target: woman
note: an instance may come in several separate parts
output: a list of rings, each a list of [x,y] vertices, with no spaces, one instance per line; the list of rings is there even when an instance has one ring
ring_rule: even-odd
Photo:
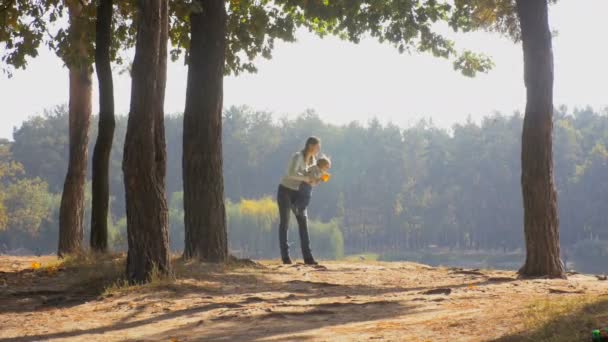
[[[311,184],[316,181],[305,175],[307,168],[316,164],[316,156],[319,152],[321,146],[319,137],[309,137],[303,150],[294,154],[289,163],[287,173],[283,178],[278,188],[277,200],[279,211],[279,237],[281,257],[284,264],[291,264],[292,262],[289,256],[289,248],[287,242],[287,230],[289,225],[290,213],[297,196],[298,190],[302,182]],[[307,215],[306,210],[299,210],[295,212],[298,226],[303,257],[305,264],[316,265],[317,263],[314,259],[311,252],[307,223]]]

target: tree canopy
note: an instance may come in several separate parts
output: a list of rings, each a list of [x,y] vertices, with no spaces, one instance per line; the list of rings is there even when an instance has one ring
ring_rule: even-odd
[[[271,58],[276,40],[295,41],[298,28],[307,28],[320,36],[335,35],[356,43],[367,35],[380,41],[392,44],[401,52],[422,52],[453,60],[454,67],[468,76],[487,71],[493,66],[489,57],[470,51],[458,51],[453,41],[440,31],[441,22],[449,22],[452,29],[471,29],[474,25],[465,17],[473,11],[467,6],[458,7],[444,1],[362,0],[355,1],[345,0],[232,0],[227,2],[228,20],[226,73],[256,72],[255,58]],[[13,70],[26,68],[28,58],[37,57],[41,46],[47,46],[67,63],[92,63],[92,60],[78,61],[70,47],[70,41],[67,29],[66,6],[71,0],[6,0],[0,9],[0,46],[4,46],[2,57],[2,70],[10,76]],[[134,46],[135,36],[134,18],[135,14],[135,0],[116,1],[113,28],[114,32],[111,53],[113,61],[119,65],[127,62],[124,52]],[[170,0],[170,40],[172,44],[170,55],[174,61],[183,56],[187,59],[189,27],[188,15],[192,11],[200,11],[195,2],[180,0]],[[79,20],[87,29],[89,49],[94,49],[95,19],[96,8],[93,2],[84,2],[86,6]]]
[[[454,10],[450,19],[450,26],[455,30],[460,30],[467,32],[480,29],[499,33],[516,41],[521,41],[521,32],[516,10],[516,5],[515,0],[454,0]],[[557,3],[558,0],[548,0],[549,4]]]

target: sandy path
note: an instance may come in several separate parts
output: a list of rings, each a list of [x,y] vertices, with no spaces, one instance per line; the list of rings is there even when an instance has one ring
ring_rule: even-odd
[[[178,280],[171,284],[120,291],[111,296],[103,296],[93,283],[82,286],[70,283],[70,269],[51,274],[29,271],[32,260],[51,262],[52,258],[18,258],[0,257],[0,342],[18,341],[341,341],[487,341],[517,332],[521,328],[522,314],[530,303],[545,298],[556,300],[591,294],[608,295],[608,283],[591,276],[573,275],[567,280],[516,280],[514,272],[498,271],[463,271],[456,269],[436,268],[410,263],[361,263],[327,262],[324,267],[314,268],[302,265],[283,266],[273,262],[262,262],[263,268],[233,268],[226,270],[206,265],[193,265],[178,274]],[[430,294],[426,291],[449,289],[450,293]]]

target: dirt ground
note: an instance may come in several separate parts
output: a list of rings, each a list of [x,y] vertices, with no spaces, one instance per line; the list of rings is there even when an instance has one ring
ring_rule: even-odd
[[[608,296],[608,282],[589,275],[570,275],[568,280],[518,280],[514,272],[433,267],[405,262],[323,262],[321,267],[312,267],[299,264],[285,266],[272,261],[263,261],[257,266],[221,266],[176,263],[176,280],[137,287],[112,286],[103,275],[107,269],[94,263],[86,273],[76,267],[60,265],[53,257],[16,257],[0,256],[0,342],[19,341],[470,341],[516,340],[517,333],[524,329],[525,311],[530,304],[545,299],[555,301],[585,296]],[[122,270],[122,258],[111,261]]]

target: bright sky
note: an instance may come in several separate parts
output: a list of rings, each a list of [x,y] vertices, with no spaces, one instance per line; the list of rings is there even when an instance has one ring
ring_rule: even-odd
[[[453,70],[450,62],[425,55],[400,55],[393,47],[368,40],[356,45],[333,38],[320,39],[304,31],[299,34],[297,44],[277,43],[272,61],[260,60],[258,74],[227,78],[225,82],[225,106],[246,104],[256,109],[273,111],[278,115],[295,115],[309,108],[317,111],[323,119],[335,123],[345,123],[355,120],[365,122],[374,117],[404,126],[410,125],[424,117],[432,117],[435,123],[444,126],[463,121],[470,115],[474,120],[497,111],[508,113],[523,109],[525,102],[521,46],[494,34],[476,33],[454,37],[459,47],[484,52],[493,57],[497,67],[488,74],[469,80]],[[550,16],[552,28],[560,32],[554,40],[555,66],[555,104],[572,107],[591,106],[598,109],[608,106],[607,82],[608,78],[608,45],[604,44],[608,26],[605,16],[608,11],[608,0],[561,0],[558,5],[552,6]],[[68,103],[68,74],[59,59],[45,50],[38,58],[30,61],[27,71],[17,71],[12,80],[0,75],[0,100],[2,111],[0,118],[0,137],[11,138],[13,128],[29,117],[57,104]],[[166,113],[183,112],[187,71],[182,62],[169,64],[166,100]],[[126,114],[129,108],[130,80],[128,76],[115,73],[116,112]],[[97,97],[94,93],[94,112],[97,112]]]

